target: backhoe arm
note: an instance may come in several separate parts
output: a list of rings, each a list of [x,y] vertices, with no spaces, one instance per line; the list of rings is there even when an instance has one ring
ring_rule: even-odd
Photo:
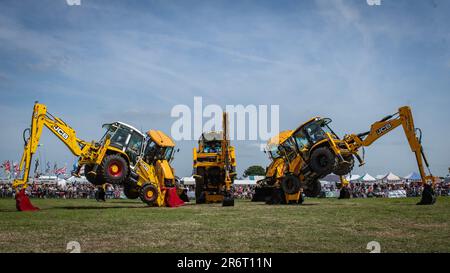
[[[415,155],[418,167],[423,183],[425,184],[430,181],[434,184],[434,179],[430,172],[428,163],[421,144],[421,134],[418,138],[416,134],[416,127],[415,129],[412,113],[409,106],[400,107],[398,112],[372,124],[370,131],[363,133],[357,135],[353,134],[345,136],[344,140],[348,145],[353,153],[357,153],[358,148],[369,146],[377,140],[402,124],[402,126],[412,151]],[[426,175],[424,168],[424,162],[428,170],[429,175]]]
[[[53,116],[47,112],[47,107],[44,105],[36,102],[34,106],[31,122],[31,128],[24,130],[24,149],[19,168],[19,173],[23,171],[23,175],[21,179],[15,179],[13,185],[14,188],[26,188],[33,154],[35,153],[38,147],[43,127],[45,126],[63,142],[75,156],[80,156],[89,149],[90,144],[77,138],[76,135],[75,130],[68,126],[65,122],[58,118]],[[29,135],[27,139],[25,135],[26,131],[29,131]]]
[[[228,193],[231,189],[231,180],[230,175],[231,163],[229,151],[229,146],[228,125],[228,113],[224,112],[223,114],[223,118],[222,122],[223,132],[222,130],[223,135],[222,148],[221,146],[222,152],[222,156],[224,160],[225,168],[225,188]]]

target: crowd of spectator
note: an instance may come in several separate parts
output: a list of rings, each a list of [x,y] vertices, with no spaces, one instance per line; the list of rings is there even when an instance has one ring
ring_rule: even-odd
[[[253,196],[255,191],[255,186],[251,185],[236,185],[234,188],[234,195],[235,199],[252,199]]]
[[[396,191],[404,191],[407,197],[416,197],[421,196],[423,189],[422,183],[399,183],[395,184],[375,183],[351,183],[350,185],[351,193],[353,198],[359,198],[382,197],[389,197],[389,192]],[[435,185],[435,192],[437,196],[450,196],[450,184],[444,182]],[[323,187],[324,194],[327,191],[332,192],[337,190],[336,186],[332,184],[333,185],[327,185]]]
[[[83,199],[95,198],[95,192],[97,191],[97,187],[94,185],[86,183],[67,183],[64,185],[53,183],[32,183],[27,189],[26,191],[29,196],[33,198],[53,198],[74,199],[78,199],[85,198]],[[106,198],[120,198],[121,193],[121,189],[119,186],[107,185],[105,190]],[[11,184],[0,184],[0,198],[13,197],[15,196],[15,192],[12,188]]]
[[[61,198],[66,199],[89,198],[95,198],[95,193],[97,190],[97,186],[87,183],[68,183],[64,185],[59,185],[55,183],[34,183],[29,186],[26,193],[31,197],[36,198]],[[416,197],[421,195],[423,187],[420,183],[409,183],[389,184],[375,183],[371,184],[365,183],[350,183],[351,194],[353,198],[389,197],[389,192],[396,191],[404,191],[407,197]],[[235,185],[233,192],[235,199],[252,199],[255,189],[255,185]],[[122,197],[122,189],[120,186],[107,184],[105,192],[107,198],[117,199]],[[10,183],[0,184],[0,198],[14,197],[15,193]],[[450,196],[450,183],[441,183],[436,185],[435,192],[437,196]],[[322,192],[321,196],[325,197],[327,192],[336,192],[337,188],[335,184],[327,184],[322,187]],[[191,185],[186,186],[188,198],[195,199],[195,187]]]

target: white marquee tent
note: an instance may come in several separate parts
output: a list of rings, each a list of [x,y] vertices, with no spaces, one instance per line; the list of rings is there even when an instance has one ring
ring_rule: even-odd
[[[408,182],[420,182],[422,180],[420,175],[416,172],[413,172],[404,177]]]
[[[195,180],[192,176],[190,177],[183,177],[180,179],[183,185],[195,185]]]
[[[233,184],[236,185],[256,185],[257,180],[252,180],[248,179],[240,180],[236,179]]]
[[[374,183],[378,180],[369,174],[367,173],[365,174],[361,177],[360,181],[366,183]]]
[[[402,178],[400,178],[400,177],[396,175],[391,172],[390,172],[383,176],[384,177],[380,180],[382,180],[382,182],[387,183],[397,183],[402,182]]]
[[[346,176],[346,180],[347,180],[352,183],[358,182],[360,180],[361,176],[356,174],[351,174],[353,175],[348,175]]]

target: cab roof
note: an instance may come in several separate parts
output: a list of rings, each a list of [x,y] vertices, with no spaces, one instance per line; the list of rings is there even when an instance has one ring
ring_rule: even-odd
[[[212,131],[210,132],[202,133],[202,136],[200,137],[200,141],[219,141],[223,140],[223,133],[220,131]]]
[[[143,137],[145,136],[144,133],[143,133],[139,130],[132,126],[126,123],[118,121],[116,121],[112,123],[104,124],[105,125],[121,125],[125,127],[127,127],[132,130],[138,133]]]
[[[315,117],[314,117],[310,119],[306,122],[302,124],[294,130],[293,129],[292,134],[300,130],[306,125],[314,121],[322,120],[324,118],[322,117],[317,116]]]
[[[158,145],[162,147],[174,147],[175,145],[175,144],[171,138],[161,131],[159,130],[151,130],[147,132],[147,135]]]
[[[291,130],[286,130],[279,133],[279,134],[269,139],[267,143],[267,146],[277,146],[281,144],[287,140],[292,134],[295,131]]]

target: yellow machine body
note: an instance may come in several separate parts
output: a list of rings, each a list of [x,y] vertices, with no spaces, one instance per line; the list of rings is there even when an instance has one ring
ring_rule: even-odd
[[[196,203],[217,203],[221,202],[225,206],[230,206],[234,205],[234,200],[232,194],[232,184],[236,175],[236,159],[234,147],[230,145],[230,141],[228,135],[228,118],[227,113],[223,113],[223,132],[213,132],[203,133],[200,139],[198,148],[193,148],[193,175],[196,181]]]
[[[172,194],[182,194],[179,190],[179,186],[176,182],[173,167],[169,164],[173,159],[175,144],[172,139],[161,131],[155,130],[151,130],[147,132],[147,138],[143,154],[138,159],[131,180],[129,184],[131,195],[133,195],[133,192],[138,192],[142,201],[150,206],[156,206],[160,207],[165,206],[172,206],[168,201],[167,195],[173,193],[169,190],[174,189],[176,191]]]

